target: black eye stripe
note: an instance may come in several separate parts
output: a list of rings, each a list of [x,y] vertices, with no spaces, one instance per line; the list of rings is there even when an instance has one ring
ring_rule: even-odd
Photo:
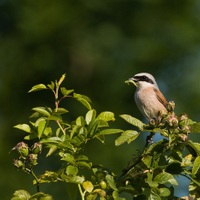
[[[151,79],[144,75],[142,76],[134,76],[134,78],[138,81],[144,81],[148,82],[152,84],[154,84],[154,83]]]

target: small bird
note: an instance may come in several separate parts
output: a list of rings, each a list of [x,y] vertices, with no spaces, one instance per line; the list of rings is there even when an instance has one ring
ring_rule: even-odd
[[[166,108],[168,104],[167,100],[166,99],[159,89],[154,77],[149,73],[144,72],[146,73],[140,73],[136,74],[126,82],[133,82],[136,86],[137,88],[135,94],[135,101],[137,105],[137,106],[146,119],[150,121],[152,119],[157,119],[159,112],[163,113],[161,114],[167,113],[167,109]]]

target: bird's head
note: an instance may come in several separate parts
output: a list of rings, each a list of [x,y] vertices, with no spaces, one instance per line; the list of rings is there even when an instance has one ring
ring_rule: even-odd
[[[156,88],[158,88],[158,86],[156,82],[154,77],[149,73],[143,72],[145,73],[139,73],[135,74],[132,78],[130,78],[125,82],[128,83],[132,83],[137,87],[140,89],[141,88],[149,87],[149,86],[153,87],[152,86]]]

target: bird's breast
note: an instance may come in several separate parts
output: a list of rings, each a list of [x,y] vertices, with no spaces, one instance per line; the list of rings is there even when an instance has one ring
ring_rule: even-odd
[[[161,111],[166,111],[166,109],[164,105],[158,100],[156,95],[153,89],[154,88],[147,88],[140,90],[136,91],[135,96],[135,101],[139,109],[142,113],[147,119],[156,118],[157,118],[158,112]]]

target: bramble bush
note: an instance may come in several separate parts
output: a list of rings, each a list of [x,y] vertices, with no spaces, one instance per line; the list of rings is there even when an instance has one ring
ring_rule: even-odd
[[[64,74],[59,80],[46,85],[40,84],[33,86],[29,92],[35,92],[41,90],[50,90],[54,95],[54,108],[46,107],[36,107],[32,108],[33,113],[30,117],[31,121],[27,124],[19,124],[14,127],[27,133],[24,140],[18,143],[12,150],[18,152],[18,157],[13,162],[15,167],[33,177],[33,183],[36,187],[36,194],[31,194],[25,190],[18,190],[14,192],[12,200],[53,200],[52,194],[43,193],[40,189],[40,185],[43,184],[62,182],[73,185],[68,193],[71,199],[76,199],[76,195],[74,191],[78,192],[80,199],[85,200],[93,200],[97,199],[104,200],[124,200],[123,195],[127,193],[132,196],[132,200],[151,200],[200,199],[200,143],[194,142],[189,139],[190,133],[200,133],[200,123],[194,121],[190,119],[185,115],[176,116],[174,109],[175,106],[173,102],[169,102],[168,113],[164,115],[160,113],[158,120],[152,120],[147,124],[129,115],[125,114],[119,116],[124,120],[133,126],[133,130],[124,130],[117,128],[109,128],[110,122],[114,121],[115,117],[113,112],[105,111],[98,113],[91,106],[91,101],[87,96],[77,93],[72,89],[68,89],[61,86],[65,78]],[[101,165],[101,161],[97,164],[93,164],[86,154],[84,150],[89,141],[96,139],[103,143],[105,142],[105,138],[112,134],[119,134],[114,144],[117,146],[127,143],[128,144],[135,141],[142,132],[150,132],[144,150],[131,159],[127,167],[123,170],[121,175],[114,174],[113,171]],[[78,101],[89,110],[82,116],[78,116],[73,122],[65,121],[63,115],[70,114],[68,109],[59,106],[62,101],[66,101],[70,98]],[[50,171],[46,170],[43,174],[36,174],[35,170],[35,166],[40,164],[38,158],[41,157],[45,160],[48,156],[59,158],[59,170],[55,171]],[[189,197],[176,197],[174,194],[174,186],[178,185],[177,180],[173,177],[177,175],[186,177],[190,180],[189,191]],[[152,143],[152,138],[154,134],[161,134],[163,137],[159,141]],[[42,156],[47,148],[46,157]],[[31,147],[27,144],[32,142]]]

